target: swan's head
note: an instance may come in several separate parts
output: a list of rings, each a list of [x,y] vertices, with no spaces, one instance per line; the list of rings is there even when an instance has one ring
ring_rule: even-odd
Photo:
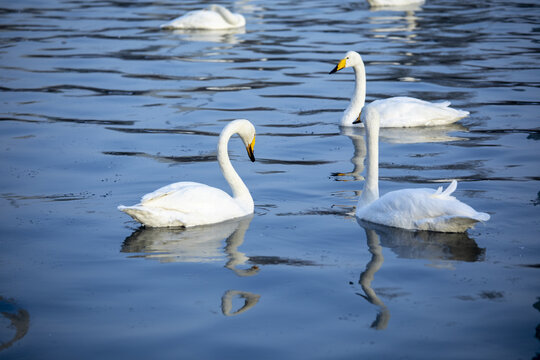
[[[246,147],[247,152],[250,159],[253,163],[255,160],[254,154],[255,136],[256,138],[255,132],[255,128],[252,123],[245,119],[239,119],[232,122],[231,125],[234,124],[236,132],[238,133]]]
[[[341,60],[339,62],[328,74],[332,74],[344,68],[349,67],[353,67],[360,64],[364,64],[363,63],[361,56],[356,52],[354,51],[350,51],[346,53],[345,57]]]

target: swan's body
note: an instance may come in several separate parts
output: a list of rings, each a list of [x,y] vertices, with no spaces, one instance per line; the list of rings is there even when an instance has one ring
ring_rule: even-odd
[[[219,5],[211,5],[205,9],[189,12],[171,21],[161,25],[161,29],[174,29],[197,30],[219,30],[239,28],[245,26],[245,18],[240,14],[236,14],[232,13],[227,9]]]
[[[347,67],[353,67],[355,73],[356,81],[354,94],[349,105],[342,116],[341,123],[342,126],[363,126],[365,110],[368,107],[373,107],[379,113],[380,119],[380,127],[410,127],[447,125],[455,122],[467,116],[470,112],[449,108],[450,102],[446,101],[437,103],[433,103],[410,97],[396,97],[374,101],[365,107],[366,87],[366,78],[365,67],[361,57],[357,52],[349,51],[346,55],[330,73],[333,73]]]
[[[362,220],[384,225],[411,230],[424,230],[442,232],[464,232],[480,221],[487,221],[491,217],[486,213],[478,212],[466,204],[451,196],[458,184],[454,179],[444,192],[441,186],[436,190],[427,188],[398,190],[390,192],[379,198],[378,179],[378,152],[379,116],[374,108],[368,107],[365,111],[365,117],[367,152],[367,174],[365,178],[365,185],[357,205],[356,216]]]
[[[228,154],[228,141],[233,134],[239,134],[245,145],[250,159],[254,162],[253,149],[255,141],[255,130],[253,126],[248,120],[241,119],[230,122],[222,131],[218,143],[218,160],[222,173],[232,189],[233,197],[221,190],[207,185],[193,182],[180,182],[171,184],[143,196],[139,204],[132,206],[119,206],[118,209],[125,212],[144,225],[151,227],[187,227],[217,223],[227,220],[241,217],[254,213],[254,204],[250,192],[232,166]]]

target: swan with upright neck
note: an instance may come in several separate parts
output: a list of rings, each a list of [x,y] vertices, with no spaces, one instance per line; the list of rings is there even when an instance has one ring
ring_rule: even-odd
[[[187,227],[217,223],[227,220],[241,217],[254,213],[254,202],[247,187],[232,166],[228,154],[228,142],[232,135],[238,134],[246,147],[247,152],[251,161],[255,161],[253,149],[255,142],[255,128],[248,120],[239,119],[231,122],[222,130],[218,143],[218,161],[223,175],[230,186],[233,193],[232,197],[220,189],[203,184],[192,182],[179,182],[168,185],[143,196],[140,203],[132,206],[118,206],[118,209],[126,213],[142,224],[149,227]]]
[[[376,109],[372,107],[367,107],[363,119],[366,131],[367,158],[365,183],[356,208],[356,217],[362,220],[383,225],[410,230],[423,230],[441,232],[464,232],[480,221],[487,221],[491,217],[486,213],[478,212],[468,205],[451,196],[458,184],[454,179],[444,192],[441,186],[436,190],[427,188],[405,189],[393,191],[379,197],[378,176],[379,159],[378,142],[380,117]]]
[[[330,75],[344,68],[351,67],[354,69],[356,81],[354,93],[350,103],[343,115],[341,121],[341,126],[362,126],[364,113],[367,107],[374,107],[380,115],[380,127],[408,127],[431,126],[447,125],[455,122],[467,116],[469,112],[461,110],[457,110],[449,107],[450,103],[449,101],[433,103],[410,97],[395,97],[373,101],[369,105],[365,105],[366,91],[366,75],[364,63],[360,55],[354,51],[349,51],[345,56],[330,72]]]
[[[205,30],[222,30],[239,28],[245,26],[246,22],[244,17],[240,14],[232,13],[229,10],[222,6],[213,4],[202,10],[192,11],[159,26],[163,29]]]

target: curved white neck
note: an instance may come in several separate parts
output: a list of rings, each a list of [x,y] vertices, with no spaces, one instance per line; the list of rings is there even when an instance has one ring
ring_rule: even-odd
[[[248,212],[253,212],[254,206],[252,197],[247,187],[234,169],[230,161],[228,153],[228,142],[232,135],[236,133],[235,129],[230,129],[221,133],[218,143],[218,162],[224,177],[230,186],[233,194],[233,198],[239,202]]]
[[[349,126],[353,125],[353,121],[357,119],[365,103],[366,91],[366,76],[364,64],[365,63],[361,62],[353,67],[355,74],[355,86],[354,93],[352,97],[349,105],[345,111],[341,121],[341,125],[345,126]]]
[[[368,205],[379,198],[378,180],[379,176],[378,172],[379,166],[379,151],[378,147],[379,133],[379,124],[366,123],[365,125],[367,149],[366,166],[366,172],[364,188],[358,202],[357,209]]]
[[[208,8],[212,11],[218,12],[225,20],[227,22],[232,25],[236,25],[240,22],[238,18],[227,9],[219,5],[212,5]]]

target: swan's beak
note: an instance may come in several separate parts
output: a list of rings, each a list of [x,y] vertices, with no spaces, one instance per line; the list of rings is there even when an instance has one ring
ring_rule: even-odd
[[[362,113],[361,110],[356,120],[354,120],[352,124],[357,124],[362,123],[361,116]]]
[[[346,59],[341,59],[338,64],[328,73],[331,74],[332,74],[344,68],[345,68],[346,64]]]
[[[251,161],[253,162],[255,161],[254,152],[255,136],[252,141],[246,148],[248,155]]]

